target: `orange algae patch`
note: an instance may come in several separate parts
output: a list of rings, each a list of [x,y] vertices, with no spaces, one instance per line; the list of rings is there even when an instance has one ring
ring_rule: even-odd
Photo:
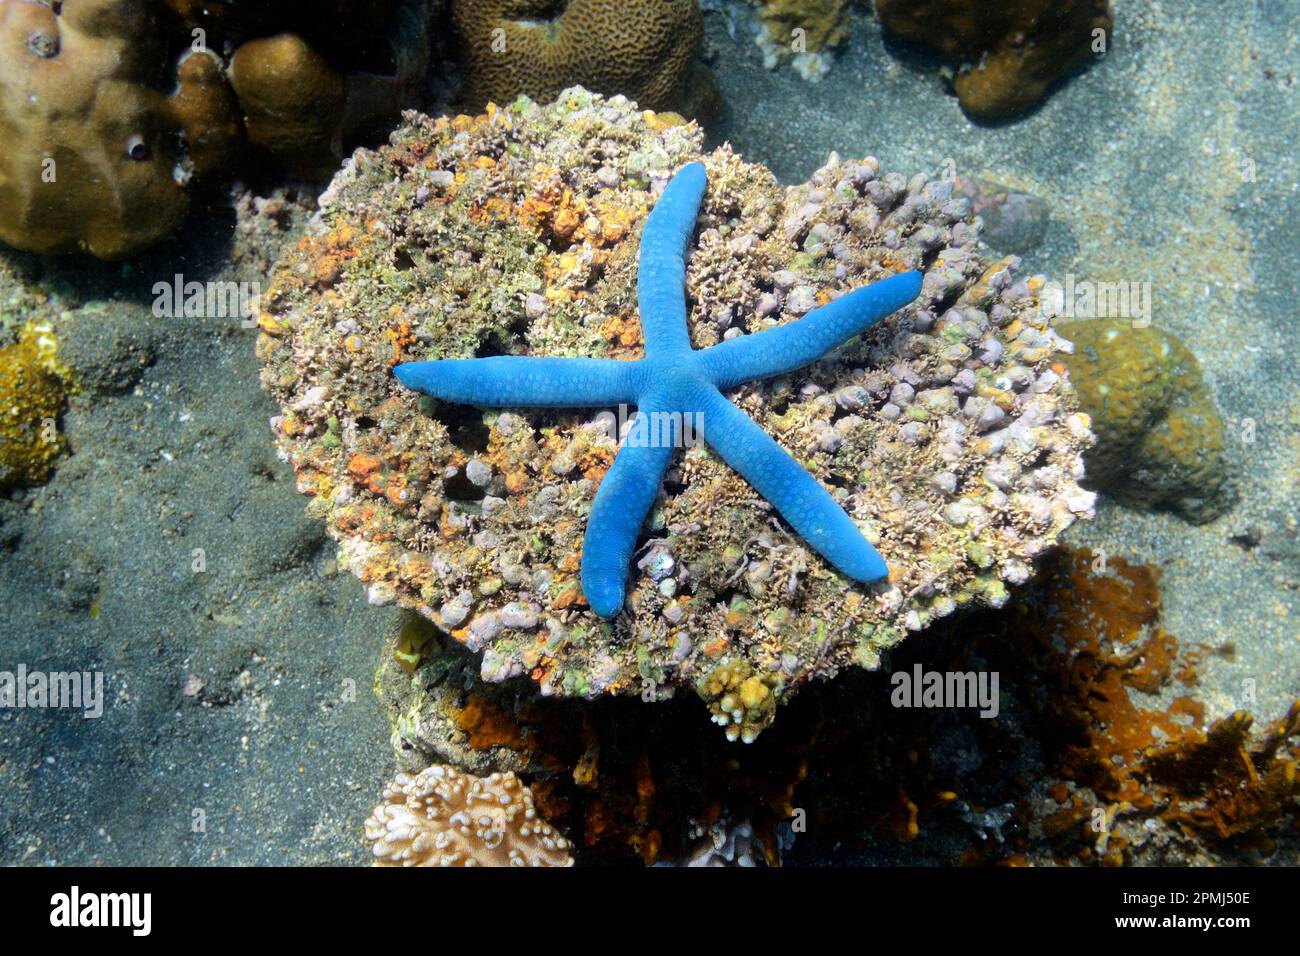
[[[517,751],[527,751],[530,746],[530,733],[499,705],[479,695],[471,694],[463,707],[451,715],[455,727],[469,735],[469,746],[477,750],[505,747]]]
[[[321,236],[307,236],[300,240],[298,247],[306,256],[313,285],[319,289],[325,289],[335,284],[342,276],[346,263],[357,257],[359,244],[369,240],[354,225],[343,224]]]

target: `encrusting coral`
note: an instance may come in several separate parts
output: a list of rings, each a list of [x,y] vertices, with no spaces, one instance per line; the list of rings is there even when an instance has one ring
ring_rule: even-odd
[[[451,17],[467,68],[466,101],[476,110],[491,102],[504,105],[522,94],[544,103],[576,84],[607,95],[624,94],[649,109],[678,111],[692,117],[711,111],[715,96],[712,77],[697,59],[703,36],[703,16],[695,0],[451,0]]]
[[[1173,335],[1153,326],[1139,327],[1130,319],[1098,318],[1064,322],[1059,327],[1062,335],[1074,342],[1075,352],[1062,361],[1069,367],[1082,409],[1091,416],[1098,443],[1087,453],[1087,483],[1132,506],[1171,509],[1195,522],[1209,521],[1231,504],[1222,422],[1194,355]]]
[[[168,59],[160,20],[146,4],[98,0],[53,5],[35,0],[0,0],[0,137],[6,145],[0,157],[0,240],[41,254],[83,250],[103,258],[121,258],[175,230],[188,210],[183,157],[168,133],[180,129],[189,139],[206,140],[207,131],[184,124],[199,118],[223,127],[230,117],[192,109],[189,99],[194,87],[187,84],[171,99],[160,93]]]
[[[880,173],[874,160],[828,163],[805,185],[784,191],[768,172],[721,149],[701,157],[699,127],[665,124],[627,102],[573,90],[546,108],[524,100],[476,118],[411,119],[381,153],[360,152],[325,194],[322,222],[278,267],[259,319],[263,382],[283,408],[273,425],[302,490],[341,544],[340,562],[368,584],[372,601],[413,607],[482,656],[481,676],[494,682],[526,674],[551,696],[637,694],[650,700],[699,686],[726,660],[760,678],[748,688],[766,722],[794,687],[847,666],[877,667],[881,650],[972,602],[1001,606],[1063,529],[1092,509],[1093,495],[1077,487],[1090,434],[1056,356],[1068,349],[1036,304],[1042,279],[1017,280],[1015,262],[980,259],[967,202],[951,198],[944,180]],[[635,305],[639,225],[675,169],[702,159],[709,182],[686,275],[689,338],[696,349],[781,325],[874,280],[916,269],[924,274],[917,301],[830,356],[799,371],[736,389],[730,398],[825,487],[890,566],[888,582],[857,585],[808,549],[741,477],[702,447],[687,449],[669,473],[635,546],[624,612],[609,622],[591,612],[579,580],[583,531],[592,500],[615,457],[617,417],[560,411],[481,411],[412,395],[391,373],[403,361],[509,354],[631,359],[643,354]],[[761,731],[741,708],[743,738]]]
[[[899,38],[931,47],[945,58],[961,66],[952,83],[963,109],[970,115],[984,119],[1002,119],[1023,113],[1041,101],[1055,82],[1106,49],[1113,21],[1108,0],[876,0],[876,8],[885,29]]]
[[[495,773],[485,778],[460,773],[450,767],[434,765],[413,776],[403,772],[384,788],[383,800],[365,823],[365,835],[373,844],[375,866],[501,867],[571,867],[567,840],[541,819],[534,806],[532,792],[512,773]]]

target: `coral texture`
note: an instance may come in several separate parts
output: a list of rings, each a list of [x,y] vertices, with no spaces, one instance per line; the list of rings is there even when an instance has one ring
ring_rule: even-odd
[[[367,23],[391,23],[390,31],[367,43],[368,56],[359,60],[354,49],[329,59],[294,33],[250,38],[251,28],[284,28],[287,9],[253,15],[251,5],[171,3],[171,7],[128,0],[93,0],[56,4],[32,0],[0,0],[0,134],[7,146],[0,158],[0,239],[21,249],[50,254],[83,251],[108,260],[129,256],[176,230],[190,206],[190,186],[234,169],[246,139],[280,163],[303,174],[324,177],[339,165],[341,140],[381,115],[395,118],[425,74],[428,58],[427,26],[434,0],[406,0],[385,4]],[[305,6],[297,12],[310,36],[317,36],[320,10]],[[326,51],[347,46],[331,34],[319,41]],[[233,47],[234,55],[228,83],[224,53]],[[338,1],[336,14],[358,5]],[[172,11],[197,19],[180,21]]]
[[[885,29],[902,39],[929,46],[944,57],[962,66],[953,84],[964,111],[983,119],[999,119],[1019,115],[1039,103],[1056,81],[1089,60],[1096,52],[1098,30],[1108,38],[1113,22],[1108,0],[876,0],[876,7]]]
[[[451,0],[452,21],[468,68],[466,100],[477,109],[489,102],[505,104],[524,94],[542,103],[554,99],[565,88],[578,84],[607,95],[623,94],[654,110],[675,110],[692,116],[708,108],[712,78],[696,60],[703,37],[703,17],[695,0]]]
[[[0,136],[6,145],[0,159],[0,239],[21,248],[48,254],[83,250],[104,258],[121,258],[173,231],[187,214],[186,173],[167,133],[196,115],[194,109],[176,110],[177,101],[193,91],[185,85],[171,101],[160,93],[168,56],[157,19],[144,4],[101,0],[55,5],[29,0],[0,0]],[[205,131],[185,129],[187,137],[204,139]],[[217,115],[218,127],[229,120]]]
[[[552,695],[671,694],[675,686],[699,687],[730,726],[739,712],[745,738],[761,729],[712,674],[723,667],[766,721],[793,686],[851,665],[875,667],[881,650],[970,602],[999,606],[1066,526],[1092,510],[1093,496],[1077,487],[1090,431],[1056,358],[1070,346],[1056,335],[1035,300],[1043,279],[1016,280],[1014,260],[982,261],[967,201],[950,198],[950,182],[878,172],[876,161],[830,162],[802,186],[782,190],[768,171],[720,149],[701,158],[698,127],[661,125],[628,102],[573,90],[546,109],[525,100],[477,118],[412,119],[381,153],[360,152],[327,191],[321,225],[277,269],[260,321],[263,382],[283,408],[272,424],[311,506],[341,543],[340,561],[370,586],[371,600],[412,606],[482,656],[481,676],[496,681],[526,674]],[[888,583],[857,585],[809,550],[742,478],[704,448],[690,448],[670,470],[635,550],[624,615],[605,622],[587,608],[579,582],[581,540],[592,500],[617,451],[608,413],[483,411],[418,397],[400,387],[390,369],[408,360],[509,354],[631,359],[643,353],[634,303],[639,226],[674,169],[702,160],[709,182],[686,275],[689,340],[699,349],[789,322],[848,291],[905,270],[925,273],[918,301],[823,360],[779,378],[739,386],[730,398],[827,488],[890,565]]]
[[[1061,323],[1061,333],[1075,343],[1075,353],[1066,360],[1083,409],[1091,416],[1098,443],[1087,455],[1088,483],[1133,506],[1171,509],[1196,522],[1206,522],[1222,512],[1231,502],[1222,422],[1194,355],[1173,335],[1155,327],[1134,327],[1133,320],[1102,318]]]
[[[748,480],[812,547],[846,576],[868,584],[888,577],[888,568],[846,513],[813,477],[718,392],[746,382],[785,374],[815,361],[913,300],[922,288],[920,272],[904,273],[853,291],[789,324],[700,351],[691,350],[686,325],[684,259],[706,185],[704,165],[691,162],[674,175],[647,221],[640,239],[638,303],[647,357],[636,361],[501,356],[493,358],[405,363],[393,370],[403,385],[440,399],[493,407],[528,406],[582,407],[636,404],[638,413],[596,497],[584,541],[581,583],[586,602],[604,618],[621,610],[629,558],[675,449],[682,446],[696,423],[712,449]]]
[[[401,773],[384,789],[383,800],[365,823],[365,836],[374,843],[375,866],[503,867],[571,867],[567,841],[537,815],[531,791],[512,773],[496,773],[483,779],[436,764],[413,776]]]

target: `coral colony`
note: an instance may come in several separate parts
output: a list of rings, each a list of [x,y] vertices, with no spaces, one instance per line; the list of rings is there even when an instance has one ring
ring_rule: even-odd
[[[633,361],[505,356],[477,359],[405,363],[393,369],[401,384],[443,400],[487,406],[593,406],[636,403],[639,428],[666,412],[669,424],[653,441],[625,441],[597,493],[584,539],[581,581],[586,600],[597,614],[610,618],[622,608],[628,566],[639,531],[659,489],[674,448],[682,444],[680,416],[699,416],[707,443],[758,490],[813,547],[845,575],[867,584],[889,576],[885,562],[822,485],[720,392],[746,382],[781,375],[807,365],[915,299],[921,289],[922,273],[911,271],[861,288],[805,315],[796,322],[735,338],[701,351],[692,350],[686,323],[685,257],[707,182],[705,167],[697,162],[686,165],[672,179],[645,224],[640,245],[638,298],[647,357]]]
[[[551,697],[697,695],[730,739],[753,740],[804,683],[880,662],[880,652],[971,603],[1000,607],[1062,530],[1092,509],[1092,495],[1077,487],[1091,433],[1060,362],[1069,349],[1036,301],[1042,278],[1017,276],[1017,261],[982,258],[972,208],[944,179],[884,171],[874,159],[831,160],[806,183],[787,188],[725,148],[704,154],[700,128],[575,88],[547,107],[523,99],[477,117],[410,118],[382,151],[360,151],[323,197],[321,219],[278,268],[259,317],[263,382],[281,407],[272,424],[302,492],[339,542],[339,564],[366,583],[372,603],[408,606],[476,655],[480,678],[493,684],[524,676]],[[606,407],[626,401],[638,406],[622,448],[610,436]],[[705,447],[671,448],[700,422]],[[425,726],[413,703],[410,727]]]

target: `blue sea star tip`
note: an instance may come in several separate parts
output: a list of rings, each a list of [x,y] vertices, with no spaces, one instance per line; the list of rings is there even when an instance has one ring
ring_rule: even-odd
[[[393,371],[401,385],[444,400],[490,407],[637,405],[637,416],[596,493],[588,522],[581,559],[581,584],[589,607],[601,617],[613,617],[623,607],[627,575],[637,538],[657,494],[674,449],[683,445],[679,422],[697,415],[710,448],[766,498],[804,540],[845,576],[868,584],[888,578],[888,565],[824,486],[721,392],[749,381],[788,373],[813,362],[914,300],[921,291],[921,272],[899,274],[850,292],[792,322],[726,340],[699,352],[691,348],[687,320],[685,256],[708,182],[704,164],[693,161],[675,174],[646,220],[641,237],[637,291],[646,357],[637,361],[509,356],[403,363]],[[655,427],[656,414],[670,423]]]

